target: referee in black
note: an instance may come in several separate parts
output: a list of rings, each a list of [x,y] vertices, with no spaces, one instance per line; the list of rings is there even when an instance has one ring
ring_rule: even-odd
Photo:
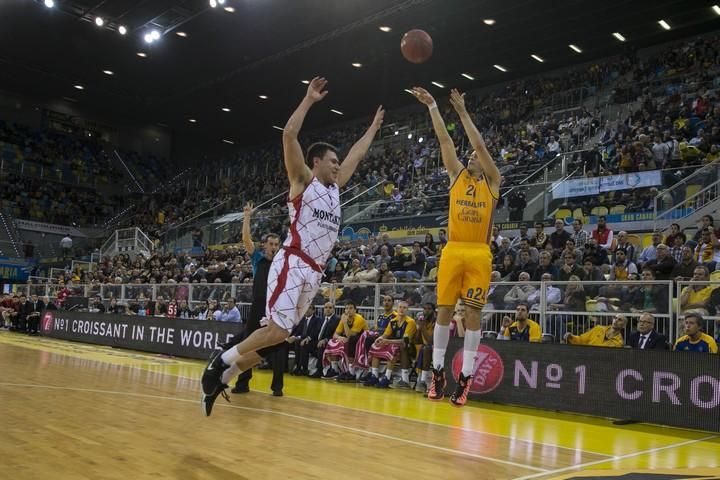
[[[254,205],[250,201],[244,208],[244,219],[242,229],[242,240],[247,253],[251,256],[253,271],[253,285],[251,309],[242,331],[221,347],[226,350],[238,344],[260,327],[260,321],[265,316],[268,276],[273,259],[280,247],[280,239],[277,234],[269,233],[264,236],[261,250],[256,249],[251,236],[250,225]],[[283,396],[283,377],[287,362],[289,347],[287,341],[278,345],[261,350],[257,353],[269,361],[273,369],[273,376],[271,387],[273,396]],[[249,392],[249,382],[252,377],[252,368],[239,375],[235,387],[230,391],[237,394]]]

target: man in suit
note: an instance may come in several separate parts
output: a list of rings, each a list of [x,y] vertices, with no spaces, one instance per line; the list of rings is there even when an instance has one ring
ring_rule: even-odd
[[[627,339],[627,345],[637,349],[668,349],[667,337],[659,333],[655,329],[655,319],[651,313],[645,312],[639,318],[637,326],[637,331],[631,333]]]
[[[39,323],[42,311],[45,309],[45,304],[40,300],[36,294],[32,294],[30,299],[26,303],[24,307],[24,312],[27,323],[27,333],[30,335],[38,335],[38,331]]]
[[[320,378],[323,374],[320,362],[328,342],[332,338],[341,318],[335,313],[333,302],[326,302],[323,309],[323,315],[321,319],[321,325],[317,337],[317,348],[315,352],[311,352],[312,356],[318,359],[318,369],[314,372],[309,372],[309,376],[312,378]]]
[[[291,375],[307,375],[309,358],[310,354],[317,351],[318,335],[320,331],[323,321],[319,316],[315,315],[315,307],[310,305],[305,315],[298,325],[292,331],[288,341],[293,347],[295,354],[295,365]]]

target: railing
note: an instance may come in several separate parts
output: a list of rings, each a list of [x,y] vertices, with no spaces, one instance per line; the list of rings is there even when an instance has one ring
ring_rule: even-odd
[[[671,342],[682,334],[682,317],[684,313],[678,294],[686,287],[720,287],[720,282],[678,282],[676,291],[673,281],[616,281],[572,282],[499,282],[491,284],[488,294],[488,303],[482,312],[482,331],[499,333],[505,316],[514,317],[516,304],[522,301],[530,304],[530,317],[541,325],[543,331],[560,341],[566,333],[580,334],[595,325],[611,324],[615,315],[622,314],[628,319],[627,326],[628,332],[635,327],[636,321],[643,311],[651,311],[655,319],[657,331],[666,335]],[[210,300],[225,303],[230,297],[237,300],[243,319],[249,314],[252,300],[252,285],[244,283],[221,284],[217,283],[167,284],[110,284],[68,285],[72,295],[86,297],[98,296],[105,302],[115,299],[122,304],[130,305],[142,301],[156,301],[160,296],[165,300],[187,301],[194,308]],[[312,303],[320,309],[326,301],[333,302],[339,314],[346,302],[353,301],[370,325],[374,325],[381,311],[381,295],[391,295],[396,301],[407,300],[412,314],[420,313],[425,302],[437,304],[436,283],[350,284],[330,284],[322,285]],[[56,298],[62,287],[56,284],[32,284],[19,287],[27,294]],[[720,317],[714,315],[715,307],[708,304],[708,310],[713,316],[705,316],[705,333],[720,334]],[[570,304],[565,301],[575,298]]]

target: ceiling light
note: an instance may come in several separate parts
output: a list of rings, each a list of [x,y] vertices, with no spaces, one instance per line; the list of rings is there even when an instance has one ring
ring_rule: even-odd
[[[79,85],[74,85],[74,88],[78,90],[84,90],[84,86],[77,84]]]
[[[224,112],[230,112],[231,110],[230,108],[226,107],[222,107],[221,111],[222,110]]]
[[[532,58],[537,61],[541,63],[544,63],[544,59],[541,57],[535,54],[531,54],[531,58]]]
[[[484,19],[483,22],[485,24],[491,26],[495,24],[497,22],[493,19]]]
[[[391,27],[387,26],[380,26],[379,29],[383,32],[387,33],[391,31],[392,30]]]
[[[399,133],[398,129],[397,131],[396,129],[394,132],[394,136],[395,134],[397,136]]]
[[[617,39],[622,42],[625,42],[626,40],[626,39],[622,34],[618,32],[614,32],[612,35]]]
[[[475,78],[469,74],[465,73],[463,73],[460,75],[469,80],[475,80]]]
[[[507,72],[507,69],[504,67],[500,65],[496,64],[494,64],[493,67],[502,72]]]
[[[53,8],[54,6],[54,0],[44,0],[44,5],[48,8]]]
[[[95,23],[98,27],[102,27],[104,24],[105,23],[103,18],[98,16],[98,17],[95,18]]]
[[[719,15],[720,15],[720,6],[716,5],[713,5],[712,8],[715,13]]]
[[[230,140],[227,139],[223,139],[222,142],[232,145],[234,145],[234,142]]]
[[[121,25],[118,27],[118,31],[120,35],[126,35],[127,31],[127,28],[123,25]]]
[[[582,53],[582,50],[577,46],[573,44],[569,44],[568,47],[577,53]]]
[[[150,35],[153,40],[159,40],[161,37],[161,35],[159,31],[157,30],[153,30]]]
[[[408,139],[412,139],[412,135],[413,137],[412,133],[409,133],[407,137]]]
[[[331,109],[331,112],[339,115],[344,115],[343,112],[340,111],[335,109]]]
[[[138,52],[136,55],[142,58],[148,57],[147,56],[147,54],[143,52]]]
[[[436,86],[440,88],[444,88],[446,87],[442,84],[438,82],[432,81],[431,83]]]
[[[103,73],[110,76],[114,75],[114,72],[110,70],[103,70]]]
[[[191,123],[197,123],[197,120],[193,118],[191,118],[187,120]]]
[[[152,43],[153,43],[154,40],[151,34],[149,33],[148,33],[144,35],[144,41],[149,44]]]
[[[216,8],[217,6],[217,1],[215,0],[209,0],[209,4],[211,8]]]
[[[659,20],[658,23],[662,28],[666,30],[670,30],[671,28],[671,26],[664,20]]]
[[[268,98],[268,96],[264,95],[259,95],[259,98],[265,100],[269,99]]]
[[[352,66],[356,68],[361,68],[362,66],[362,64],[358,62],[354,62],[353,64],[352,62]]]
[[[276,125],[273,125],[272,128],[278,130],[283,131],[283,128]]]
[[[223,5],[225,4],[225,0],[217,0],[217,2],[219,5]]]
[[[404,89],[404,91],[410,94],[413,94],[413,91],[409,89]]]
[[[183,31],[180,31],[176,32],[176,35],[181,37],[185,38],[187,37],[187,33]]]
[[[225,11],[229,13],[235,13],[235,8],[231,6],[228,6],[224,8]]]
[[[419,137],[418,141],[419,143],[423,143],[424,139],[422,136],[420,137]]]
[[[306,85],[309,85],[310,83],[310,81],[308,80],[303,80],[300,82]]]

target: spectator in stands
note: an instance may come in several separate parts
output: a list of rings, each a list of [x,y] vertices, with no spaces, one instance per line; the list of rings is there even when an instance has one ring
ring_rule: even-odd
[[[417,354],[415,368],[420,370],[420,374],[416,384],[415,391],[421,393],[426,393],[431,378],[433,340],[433,334],[436,321],[436,308],[434,303],[425,303],[423,307],[423,311],[416,319],[417,332],[411,341],[415,347]]]
[[[196,316],[198,320],[212,320],[214,311],[211,309],[210,300],[205,300],[201,306],[196,310]]]
[[[519,226],[519,233],[512,241],[510,247],[514,249],[519,250],[520,248],[520,244],[522,240],[530,241],[528,234],[528,226],[522,222]]]
[[[698,265],[694,258],[694,250],[689,246],[686,245],[682,247],[682,256],[681,261],[676,264],[671,274],[672,277],[676,282],[681,281],[690,281],[693,277],[695,269]]]
[[[491,310],[504,310],[504,297],[510,289],[510,287],[506,285],[498,285],[502,280],[500,272],[496,271],[491,271],[491,283],[488,291],[486,309]]]
[[[562,299],[562,293],[560,289],[551,285],[550,283],[553,279],[551,274],[545,272],[540,279],[545,283],[545,291],[546,305],[555,304],[560,304]],[[528,296],[527,302],[530,306],[531,310],[535,311],[540,309],[540,296],[544,294],[542,288],[538,288]]]
[[[621,248],[626,250],[626,258],[635,263],[635,248],[633,244],[628,241],[628,234],[624,231],[620,231],[617,235],[617,242],[615,250],[616,250]],[[615,251],[612,252],[614,263]]]
[[[637,322],[637,330],[631,333],[626,340],[626,345],[636,349],[652,349],[667,350],[669,346],[667,337],[661,334],[655,330],[655,318],[650,312],[643,312]]]
[[[60,241],[60,247],[64,258],[66,259],[72,257],[72,251],[73,241],[70,235],[65,235]]]
[[[552,304],[548,304],[548,310],[571,312],[582,312],[586,310],[586,293],[579,277],[575,275],[569,277],[569,282],[565,288],[562,299],[562,303]],[[559,339],[563,338],[567,323],[572,320],[571,315],[563,314],[552,314],[549,319],[553,335]]]
[[[157,316],[163,316],[167,315],[167,305],[165,301],[163,296],[159,295],[156,297],[156,301],[154,307],[154,315]]]
[[[586,244],[584,252],[584,259],[590,259],[594,265],[598,266],[607,265],[609,261],[608,258],[608,251],[604,248],[600,246],[595,238],[591,238],[588,244]]]
[[[530,260],[530,253],[527,251],[519,251],[518,258],[513,272],[511,275],[511,281],[518,281],[519,277],[522,272],[526,272],[531,278],[538,266]]]
[[[512,262],[514,265],[517,253],[510,246],[510,240],[507,238],[503,238],[501,242],[497,253],[498,261],[502,264],[505,256],[511,257]]]
[[[646,283],[632,283],[623,296],[622,303],[622,307],[623,311],[630,311],[634,313],[646,312],[657,313],[664,313],[668,312],[668,289],[666,285],[661,285]],[[647,267],[643,270],[641,278],[642,282],[651,282],[657,280],[652,269]]]
[[[551,159],[559,154],[561,151],[560,143],[556,140],[555,136],[550,136],[549,140],[547,144],[547,156]]]
[[[582,254],[582,250],[577,250],[573,240],[568,240],[563,251],[561,252],[560,257],[563,258],[566,254],[570,254],[575,255],[577,264],[581,266]]]
[[[563,261],[562,265],[559,270],[557,280],[564,282],[570,281],[570,278],[574,276],[579,280],[584,278],[584,273],[583,269],[578,266],[577,261],[576,255],[572,253],[569,253],[563,256]]]
[[[230,297],[222,310],[221,315],[219,321],[225,322],[242,323],[241,316],[239,310],[236,305],[235,298]]]
[[[368,329],[367,321],[361,315],[357,313],[355,304],[352,302],[347,302],[345,306],[345,310],[336,329],[332,339],[328,343],[324,351],[323,366],[326,367],[329,363],[330,367],[322,379],[336,379],[341,372],[347,375],[355,376],[355,369],[353,365],[357,343],[362,333]]]
[[[291,374],[304,376],[308,374],[308,366],[310,357],[317,349],[318,337],[322,323],[321,318],[315,314],[315,307],[311,304],[302,319],[293,329],[287,341],[293,349],[295,354],[295,364]]]
[[[450,326],[450,337],[464,337],[465,331],[465,306],[463,301],[460,298],[456,304],[452,320]]]
[[[177,317],[183,319],[190,319],[195,318],[195,313],[191,307],[188,303],[186,299],[182,299],[179,303],[177,314]]]
[[[428,260],[437,256],[437,248],[435,244],[433,236],[431,233],[426,233],[424,243],[422,247],[422,250]]]
[[[708,228],[712,228],[716,236],[718,236],[719,231],[715,229],[714,222],[714,218],[709,215],[704,215],[701,220],[701,224],[695,234],[693,240],[699,244],[702,240],[702,236],[703,232],[707,230]]]
[[[565,225],[564,220],[558,219],[555,222],[555,230],[550,236],[549,240],[551,244],[554,251],[558,254],[566,247],[566,243],[573,240],[571,235],[565,230]]]
[[[353,282],[365,284],[373,284],[378,282],[379,276],[379,271],[375,267],[375,260],[372,258],[368,258],[366,262],[366,268],[358,272],[354,275]]]
[[[701,239],[695,250],[695,258],[698,263],[706,266],[710,271],[714,271],[720,260],[720,242],[717,238],[713,226],[705,227],[701,234]]]
[[[493,225],[492,230],[492,235],[491,240],[499,246],[502,245],[502,241],[507,237],[503,237],[500,233],[500,229],[497,225]],[[508,240],[509,242],[509,237]]]
[[[395,283],[396,280],[394,275],[392,273],[389,268],[388,263],[384,262],[380,264],[379,273],[379,283],[386,284]]]
[[[683,258],[683,249],[685,241],[682,235],[677,235],[672,237],[673,243],[668,242],[669,249],[670,255],[674,260],[676,265],[682,262]]]
[[[713,289],[712,285],[695,284],[683,287],[680,297],[681,312],[686,313],[696,313],[702,315],[709,315],[709,302]],[[698,265],[693,272],[692,282],[708,282],[709,273],[706,266]]]
[[[662,236],[660,232],[654,232],[652,235],[652,244],[647,247],[643,249],[638,260],[638,264],[642,267],[648,262],[657,258],[657,246],[662,243]]]
[[[604,215],[598,217],[598,223],[597,228],[592,231],[592,239],[596,240],[598,246],[608,251],[612,251],[613,247],[613,231],[607,226],[606,222],[606,218]]]
[[[406,389],[410,388],[409,378],[411,362],[408,347],[411,339],[415,336],[417,329],[414,319],[407,314],[408,306],[407,302],[401,301],[398,305],[397,315],[390,321],[382,335],[375,340],[368,354],[371,359],[371,375],[364,383],[365,387],[374,385],[380,388],[387,388],[391,385],[392,375],[395,364],[399,359],[401,367],[401,380],[394,385],[397,388]],[[387,367],[384,376],[379,377],[379,368],[381,359],[387,361]]]
[[[530,240],[531,245],[535,247],[540,251],[544,249],[546,244],[548,241],[548,237],[544,230],[544,224],[541,222],[535,222],[535,231],[533,235]]]
[[[588,243],[589,236],[587,232],[583,229],[583,223],[582,219],[575,218],[573,222],[573,232],[571,238],[574,243],[576,249],[580,250],[582,252],[586,243]]]
[[[703,333],[704,317],[698,313],[690,313],[685,315],[684,322],[684,335],[677,339],[673,347],[673,351],[687,351],[716,354],[718,353],[718,349],[717,344],[711,336]]]
[[[590,330],[581,335],[576,336],[569,332],[563,337],[566,343],[574,345],[586,345],[593,346],[622,348],[624,345],[623,334],[627,324],[627,320],[625,316],[621,314],[617,314],[614,318],[612,324],[607,326],[597,325]]]
[[[354,258],[352,261],[350,266],[348,267],[342,280],[342,284],[348,284],[356,282],[355,275],[361,271],[360,259]]]
[[[516,252],[521,252],[525,251],[529,253],[531,261],[536,264],[539,262],[539,252],[537,248],[531,246],[530,241],[526,238],[520,240],[519,245]]]
[[[504,298],[505,308],[513,308],[520,303],[527,303],[529,295],[533,294],[536,290],[535,286],[534,286],[529,283],[530,279],[530,275],[526,272],[521,272],[518,279],[518,283],[511,288]]]
[[[687,241],[685,233],[681,231],[679,224],[673,223],[671,226],[671,230],[665,241],[668,246],[672,247],[676,245],[675,239],[680,237],[681,241],[680,245],[683,245]],[[679,258],[675,258],[679,262]]]
[[[392,272],[398,280],[410,280],[417,281],[422,277],[426,264],[426,259],[425,255],[422,251],[420,242],[414,242],[410,256],[410,257],[407,261],[403,262],[402,269]]]
[[[447,237],[447,233],[445,229],[440,229],[438,235],[438,242],[440,245],[444,247],[446,245],[448,241]]]
[[[517,303],[515,317],[513,321],[508,315],[504,316],[501,330],[498,335],[498,339],[505,340],[531,342],[540,342],[542,337],[542,332],[539,324],[529,319],[529,307],[527,303]]]
[[[389,265],[392,259],[392,258],[389,254],[389,249],[387,245],[381,245],[378,253],[375,258],[375,263],[377,266],[381,265],[385,263]]]
[[[392,256],[391,260],[388,266],[393,273],[397,277],[394,273],[404,269],[405,263],[410,261],[411,259],[409,254],[405,252],[404,246],[397,244],[394,248],[394,252]]]
[[[109,304],[109,306],[107,310],[107,313],[114,314],[125,314],[125,306],[118,304],[118,300],[115,298],[111,298]]]
[[[618,248],[615,253],[616,261],[611,267],[610,280],[613,281],[627,281],[629,274],[637,274],[638,272],[637,266],[627,258],[625,250]]]
[[[559,279],[558,275],[559,271],[557,267],[552,263],[552,255],[548,252],[544,251],[539,254],[539,264],[534,273],[532,279],[534,281],[540,281],[542,277],[545,273],[549,273],[553,279]]]
[[[676,264],[675,260],[670,254],[670,250],[667,245],[661,243],[656,246],[656,258],[646,263],[644,268],[648,268],[652,270],[656,279],[659,280],[670,280],[672,277],[672,272]]]
[[[512,256],[508,254],[502,257],[502,262],[498,267],[497,265],[497,270],[501,276],[502,281],[511,281],[512,277],[515,271],[515,267],[514,265]]]
[[[316,365],[316,368],[311,368],[309,360],[308,375],[312,378],[320,378],[324,372],[319,363],[324,357],[324,351],[328,343],[333,337],[334,333],[337,329],[341,318],[335,313],[334,304],[330,302],[325,302],[323,309],[322,323],[318,333],[318,339],[316,352],[314,356],[316,360],[311,362]]]

